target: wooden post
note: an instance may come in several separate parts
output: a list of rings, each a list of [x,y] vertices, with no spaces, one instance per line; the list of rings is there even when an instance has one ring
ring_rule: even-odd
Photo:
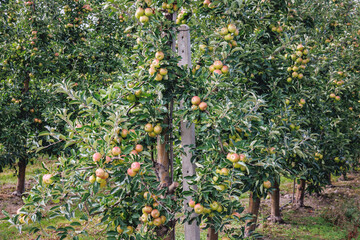
[[[178,29],[178,53],[182,58],[179,63],[179,66],[187,65],[191,69],[191,59],[190,36],[190,28],[186,25],[181,25]],[[183,181],[183,190],[188,191],[190,187],[185,177],[187,176],[191,176],[196,174],[195,169],[195,165],[191,161],[192,155],[189,147],[184,147],[185,155],[182,155],[182,173],[184,178]],[[181,121],[181,141],[182,146],[195,145],[195,127],[192,123],[189,128],[186,127],[188,123],[184,121]],[[200,229],[194,220],[192,224],[186,223],[184,224],[185,232],[185,240],[200,240]],[[186,197],[184,203],[185,209],[190,210],[188,203],[192,197]],[[190,186],[194,189],[197,187],[195,186]],[[181,109],[183,106],[182,101],[181,103]]]

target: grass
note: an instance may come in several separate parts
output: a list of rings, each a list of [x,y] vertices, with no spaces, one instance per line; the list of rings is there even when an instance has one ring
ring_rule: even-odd
[[[271,236],[271,239],[277,239],[281,240],[290,239],[315,240],[329,240],[327,239],[335,240],[346,239],[347,234],[346,230],[343,229],[330,223],[323,218],[318,216],[310,217],[293,218],[297,215],[295,215],[288,213],[284,216],[284,219],[288,224],[282,225],[272,225],[268,224],[263,226],[263,227],[259,232],[265,235]],[[289,223],[291,226],[289,227]]]

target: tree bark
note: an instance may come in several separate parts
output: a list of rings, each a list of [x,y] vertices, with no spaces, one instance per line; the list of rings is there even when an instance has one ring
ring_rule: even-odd
[[[283,223],[283,219],[281,218],[280,207],[280,192],[279,183],[276,181],[274,184],[272,193],[271,194],[271,212],[270,221],[274,222],[275,223]]]
[[[250,193],[249,200],[249,205],[248,212],[250,215],[251,213],[253,217],[251,220],[247,220],[246,222],[245,231],[245,237],[249,237],[251,234],[256,228],[256,224],[259,210],[260,206],[260,198],[259,198],[252,193]]]
[[[300,179],[300,183],[297,185],[297,189],[295,197],[295,205],[298,207],[303,207],[305,206],[304,203],[305,190],[306,182],[304,179]]]
[[[216,230],[213,228],[208,228],[207,239],[208,240],[218,240],[218,233],[214,231]]]
[[[18,175],[16,192],[14,192],[15,195],[20,196],[24,193],[25,189],[25,181],[26,165],[27,165],[26,160],[19,160],[18,165],[19,168]]]

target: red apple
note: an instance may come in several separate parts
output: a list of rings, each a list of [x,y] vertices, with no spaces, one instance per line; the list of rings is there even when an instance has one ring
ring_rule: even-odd
[[[102,155],[98,152],[94,154],[93,155],[93,161],[95,162],[99,161],[102,157]]]
[[[215,69],[221,69],[223,67],[223,63],[221,61],[217,60],[218,61],[215,61],[213,65]]]
[[[102,179],[104,179],[105,175],[105,171],[101,168],[100,168],[96,170],[95,173],[96,177],[98,177]]]
[[[202,101],[199,105],[199,109],[202,111],[205,111],[207,107],[207,103],[203,102]]]
[[[191,199],[188,204],[190,206],[188,207],[194,208],[196,203],[194,203],[196,202]]]
[[[199,203],[195,205],[194,208],[195,213],[200,214],[202,214],[204,210],[204,207]]]
[[[135,151],[137,151],[139,153],[143,151],[143,146],[139,144],[138,143],[135,147]]]
[[[151,216],[154,218],[158,218],[160,216],[160,212],[156,209],[153,209],[151,212]]]
[[[194,96],[193,98],[192,96],[191,103],[194,105],[198,105],[202,102],[201,101],[200,97],[196,96]]]
[[[116,146],[116,148],[115,146],[112,150],[112,154],[115,156],[119,155],[121,153],[121,149],[120,148]]]
[[[132,177],[136,176],[137,172],[130,168],[127,170],[127,174]]]

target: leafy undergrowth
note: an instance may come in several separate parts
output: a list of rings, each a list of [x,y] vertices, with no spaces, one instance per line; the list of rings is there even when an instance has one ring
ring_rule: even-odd
[[[338,178],[333,178],[333,187],[326,188],[320,196],[306,196],[305,205],[309,206],[309,208],[294,209],[291,204],[285,205],[292,199],[293,184],[292,180],[281,178],[281,206],[286,205],[282,211],[283,217],[285,224],[272,224],[265,219],[270,213],[270,200],[268,199],[262,201],[257,232],[261,234],[265,240],[283,240],[288,239],[313,240],[360,239],[357,232],[360,225],[360,173],[349,175],[348,181],[339,181]],[[5,217],[1,214],[1,210],[6,210],[11,214],[15,214],[17,209],[21,207],[22,203],[21,199],[10,194],[15,190],[16,178],[13,171],[7,170],[3,173],[0,173],[0,217]],[[7,222],[0,222],[0,239],[5,240],[27,240],[36,239],[37,234],[29,234],[28,230],[33,226],[25,225],[21,234]],[[100,227],[96,226],[97,222],[92,220],[87,229],[89,236],[79,238],[82,239],[106,239],[106,235]],[[39,160],[38,164],[30,165],[27,169],[27,189],[29,189],[32,182],[32,176],[41,171],[41,165]],[[42,221],[43,229],[51,225],[62,226],[67,226],[68,222],[63,218],[57,218],[50,221]],[[176,228],[176,240],[184,240],[184,229],[182,225],[178,224]],[[59,239],[55,231],[46,230],[49,235],[45,239]],[[206,240],[206,229],[201,232],[201,240]],[[248,200],[243,199],[244,203]]]

